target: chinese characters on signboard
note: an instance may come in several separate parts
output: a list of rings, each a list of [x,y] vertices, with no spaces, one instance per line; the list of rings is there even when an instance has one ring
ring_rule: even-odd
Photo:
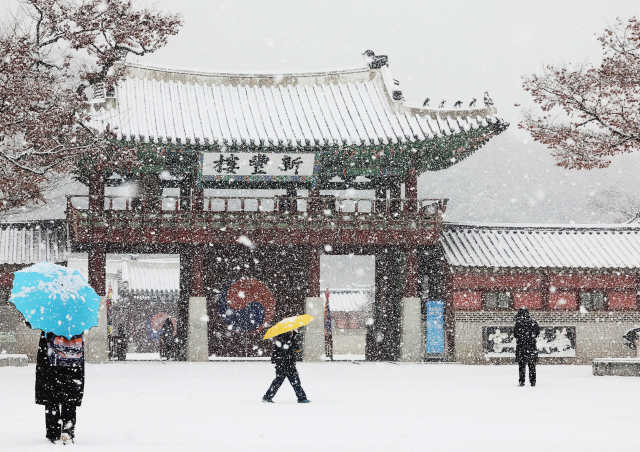
[[[204,178],[222,179],[248,176],[253,177],[286,177],[294,178],[304,176],[313,176],[315,160],[315,154],[291,154],[269,153],[204,153],[202,161],[202,174]]]
[[[537,348],[539,357],[576,357],[576,335],[575,326],[540,326],[540,334],[537,339]],[[514,326],[485,326],[483,329],[484,357],[505,357],[503,358],[515,357],[516,340],[513,334]]]

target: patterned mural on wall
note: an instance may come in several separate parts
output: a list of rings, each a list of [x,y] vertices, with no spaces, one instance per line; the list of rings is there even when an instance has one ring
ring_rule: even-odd
[[[275,311],[275,299],[273,294],[265,284],[255,278],[240,278],[226,284],[217,298],[217,307],[219,315],[230,330],[240,333],[251,333],[264,328],[269,325],[273,318]]]
[[[576,331],[575,326],[540,326],[540,334],[537,339],[537,345],[538,353],[540,358],[549,357],[576,357]],[[514,326],[484,326],[483,331],[484,357],[515,358],[516,339],[513,334]]]

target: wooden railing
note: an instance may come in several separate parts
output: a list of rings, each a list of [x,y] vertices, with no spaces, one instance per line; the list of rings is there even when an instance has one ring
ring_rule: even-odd
[[[422,242],[430,240],[436,224],[441,223],[447,200],[433,199],[396,199],[338,198],[326,196],[317,198],[257,197],[207,197],[199,199],[172,197],[148,199],[105,196],[103,209],[89,209],[89,201],[87,196],[68,196],[67,215],[72,240],[79,242],[130,243],[184,243],[229,240],[238,232],[251,235],[261,230],[261,241],[278,240],[282,243],[308,243],[312,233],[319,242],[321,237],[329,237],[338,232],[358,243],[382,243],[388,240]]]
[[[281,214],[312,213],[319,213],[329,216],[342,213],[396,216],[400,214],[416,214],[422,216],[432,216],[444,212],[448,199],[412,199],[399,198],[395,199],[351,198],[341,198],[329,195],[324,195],[318,198],[276,196],[272,197],[228,197],[224,196],[208,197],[198,200],[188,197],[169,196],[155,199],[117,196],[104,196],[104,204],[102,209],[93,211],[93,215],[102,215],[109,211],[116,212],[125,211],[140,214],[152,214],[178,212],[190,212],[199,213],[206,212],[277,213]],[[89,197],[71,195],[67,197],[67,209],[89,211]]]

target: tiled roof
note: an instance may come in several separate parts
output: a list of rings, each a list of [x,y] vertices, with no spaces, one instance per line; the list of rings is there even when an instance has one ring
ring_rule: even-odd
[[[62,220],[46,220],[26,223],[0,223],[0,264],[16,265],[37,263],[43,261],[58,263],[66,261],[69,255],[66,222]]]
[[[353,312],[361,310],[367,303],[373,302],[374,294],[374,289],[332,289],[330,292],[330,297],[329,299],[331,312]],[[326,303],[326,298],[323,291],[322,297]]]
[[[496,116],[495,108],[446,109],[426,108],[405,103],[387,65],[373,69],[367,66],[355,69],[305,73],[255,75],[251,74],[210,73],[186,70],[127,64],[125,78],[116,89],[114,108],[109,109],[109,98],[93,119],[93,125],[101,129],[108,123],[116,127],[120,138],[145,142],[224,145],[249,144],[266,147],[285,146],[369,145],[428,141],[436,137],[447,137],[487,126],[495,135],[509,126]]]
[[[572,268],[633,269],[640,268],[640,227],[626,226],[597,226],[485,225],[445,224],[443,233],[440,239],[448,264],[455,267],[524,268]]]
[[[119,279],[120,283],[128,281],[128,290],[134,293],[143,294],[166,293],[179,293],[180,287],[180,266],[179,259],[153,259],[123,260]]]

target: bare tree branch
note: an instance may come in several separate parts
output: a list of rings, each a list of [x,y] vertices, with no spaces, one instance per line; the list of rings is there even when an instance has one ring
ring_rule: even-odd
[[[135,152],[120,149],[114,142],[114,132],[108,129],[100,133],[89,125],[93,111],[85,90],[97,83],[104,83],[107,90],[113,88],[123,76],[123,70],[116,66],[125,49],[140,56],[152,52],[166,45],[168,37],[177,33],[182,23],[180,15],[164,14],[148,8],[137,9],[131,0],[20,0],[20,13],[0,26],[0,211],[43,200],[43,190],[51,179],[74,169],[79,161],[93,162],[93,171],[103,171],[110,165],[121,165],[125,168],[136,164]]]

